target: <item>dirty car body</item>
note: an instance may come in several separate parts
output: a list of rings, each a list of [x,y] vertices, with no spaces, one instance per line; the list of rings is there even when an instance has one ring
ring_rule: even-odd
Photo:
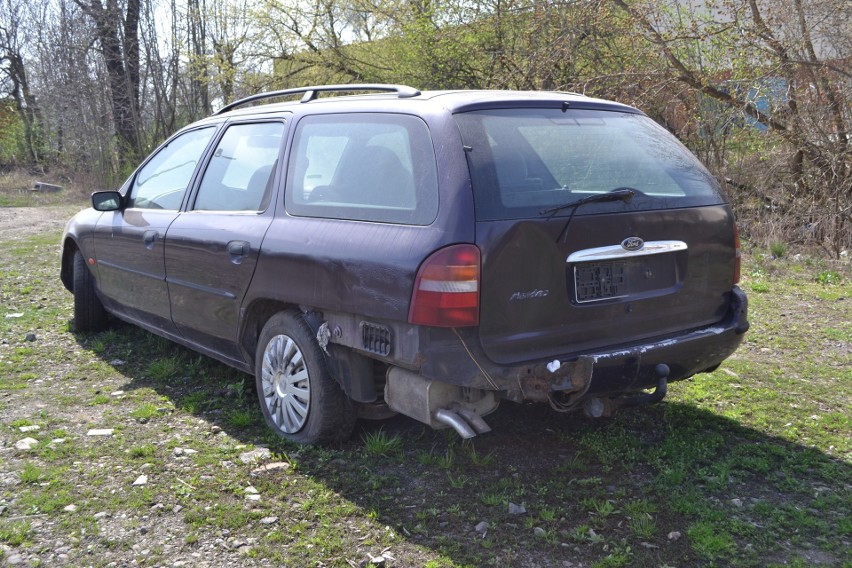
[[[63,238],[62,281],[75,298],[75,327],[82,332],[102,329],[111,314],[254,375],[265,420],[276,432],[298,442],[325,443],[348,438],[357,416],[378,418],[399,412],[437,428],[452,427],[466,438],[489,430],[483,418],[503,400],[544,402],[561,411],[584,409],[592,417],[610,413],[619,406],[659,400],[669,383],[715,368],[736,349],[748,327],[746,298],[739,288],[739,245],[731,207],[715,180],[675,138],[633,107],[571,94],[487,91],[419,92],[409,87],[364,85],[311,87],[250,97],[178,132],[147,159],[117,192],[95,192],[92,206],[70,221]],[[250,102],[296,94],[301,101],[246,106]],[[317,96],[342,90],[367,91],[355,96]]]

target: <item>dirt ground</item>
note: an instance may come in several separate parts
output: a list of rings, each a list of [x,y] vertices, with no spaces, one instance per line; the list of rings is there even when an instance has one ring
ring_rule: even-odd
[[[0,240],[21,238],[40,233],[63,228],[67,222],[75,212],[83,208],[83,205],[63,205],[59,206],[35,207],[22,207],[0,208]]]

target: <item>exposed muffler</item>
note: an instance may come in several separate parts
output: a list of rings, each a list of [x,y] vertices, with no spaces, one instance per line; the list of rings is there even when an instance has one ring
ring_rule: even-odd
[[[500,405],[494,392],[463,387],[427,379],[415,373],[393,366],[388,371],[385,389],[385,401],[391,409],[435,428],[451,427],[461,436],[466,439],[492,431],[482,417],[493,411]]]

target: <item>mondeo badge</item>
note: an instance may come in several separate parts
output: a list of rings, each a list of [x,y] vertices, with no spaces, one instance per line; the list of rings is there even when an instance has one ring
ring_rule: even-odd
[[[638,237],[629,237],[624,239],[621,243],[622,248],[628,251],[633,252],[641,250],[644,246],[644,240]]]

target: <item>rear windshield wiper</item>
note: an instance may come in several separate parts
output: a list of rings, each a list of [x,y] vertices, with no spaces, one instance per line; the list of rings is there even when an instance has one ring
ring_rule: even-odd
[[[629,202],[638,191],[631,188],[621,187],[612,190],[606,193],[594,194],[578,200],[540,211],[540,215],[546,215],[550,214],[551,216],[560,211],[569,208],[576,208],[588,203],[599,202],[619,201]]]
[[[565,224],[557,237],[556,242],[560,242],[567,232],[568,227],[577,209],[581,206],[590,203],[600,202],[621,201],[628,203],[638,191],[632,188],[624,187],[619,187],[608,192],[589,196],[575,201],[560,205],[540,211],[540,215],[550,215],[551,217],[561,210],[571,208],[571,212]]]

